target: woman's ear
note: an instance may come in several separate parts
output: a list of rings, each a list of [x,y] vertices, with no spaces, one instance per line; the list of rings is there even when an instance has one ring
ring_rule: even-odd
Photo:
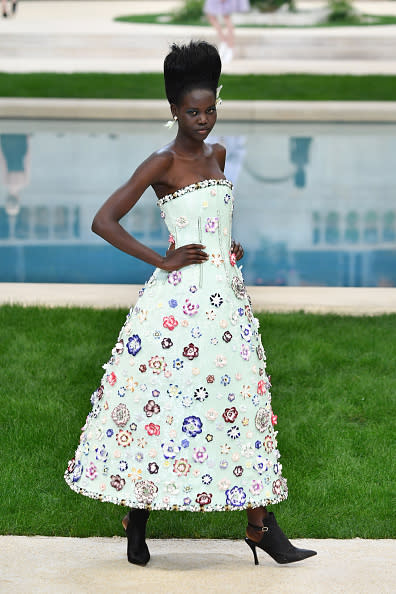
[[[170,107],[172,115],[172,117],[177,116],[177,108],[176,104],[172,103],[171,102]]]

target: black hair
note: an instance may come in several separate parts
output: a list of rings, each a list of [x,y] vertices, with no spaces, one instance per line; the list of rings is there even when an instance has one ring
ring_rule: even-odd
[[[169,53],[166,57],[164,63],[164,74],[166,95],[170,104],[179,104],[184,94],[196,88],[210,89],[216,96],[216,90],[218,86],[221,70],[221,60],[216,47],[204,41],[192,41],[187,45],[181,45],[173,44]]]

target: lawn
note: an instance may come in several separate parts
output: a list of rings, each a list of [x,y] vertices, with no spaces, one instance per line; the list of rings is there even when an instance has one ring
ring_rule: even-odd
[[[261,329],[273,385],[273,406],[278,418],[279,441],[284,473],[289,482],[290,499],[276,507],[277,517],[290,537],[342,538],[396,538],[393,501],[394,479],[390,474],[393,460],[396,378],[396,315],[369,317],[318,316],[299,314],[260,314]],[[1,306],[0,311],[1,342],[0,395],[3,404],[0,414],[2,473],[0,492],[0,533],[70,536],[109,536],[122,533],[120,521],[125,511],[113,505],[88,499],[71,491],[63,480],[64,469],[77,444],[81,427],[90,408],[89,398],[102,376],[101,366],[108,358],[126,314],[124,310],[54,309]],[[245,517],[244,512],[196,514],[185,512],[153,512],[148,531],[150,537],[185,537],[240,538],[244,535]]]
[[[275,75],[237,75],[223,74],[220,81],[224,86],[222,94],[223,100],[307,100],[324,101],[328,100],[355,101],[394,101],[396,97],[396,76],[376,75],[357,76],[341,75],[313,75],[297,74]],[[114,74],[104,73],[0,73],[0,97],[63,98],[128,99],[165,99],[163,76],[161,73]]]

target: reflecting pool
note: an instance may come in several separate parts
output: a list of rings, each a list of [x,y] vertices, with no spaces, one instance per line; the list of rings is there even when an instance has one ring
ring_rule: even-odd
[[[388,286],[396,286],[396,124],[262,123],[219,122],[211,139],[226,143],[228,158],[226,174],[235,184],[234,237],[244,245],[243,272],[247,283],[261,285]],[[120,252],[93,234],[90,228],[94,214],[107,197],[132,174],[137,165],[156,149],[170,141],[173,133],[158,122],[1,121],[0,136],[0,282],[144,283],[153,268]],[[123,221],[124,226],[141,241],[162,253],[166,250],[168,234],[157,207],[154,193],[150,188]]]

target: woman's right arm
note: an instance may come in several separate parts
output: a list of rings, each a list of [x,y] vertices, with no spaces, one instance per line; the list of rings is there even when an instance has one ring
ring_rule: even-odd
[[[130,255],[142,260],[156,267],[169,271],[176,270],[185,266],[206,261],[208,257],[202,250],[203,246],[199,244],[190,244],[174,250],[163,256],[137,240],[120,225],[119,220],[128,213],[138,201],[146,189],[151,185],[158,182],[170,166],[172,159],[171,154],[161,153],[150,157],[139,166],[129,180],[112,194],[95,215],[91,230],[119,249]]]

